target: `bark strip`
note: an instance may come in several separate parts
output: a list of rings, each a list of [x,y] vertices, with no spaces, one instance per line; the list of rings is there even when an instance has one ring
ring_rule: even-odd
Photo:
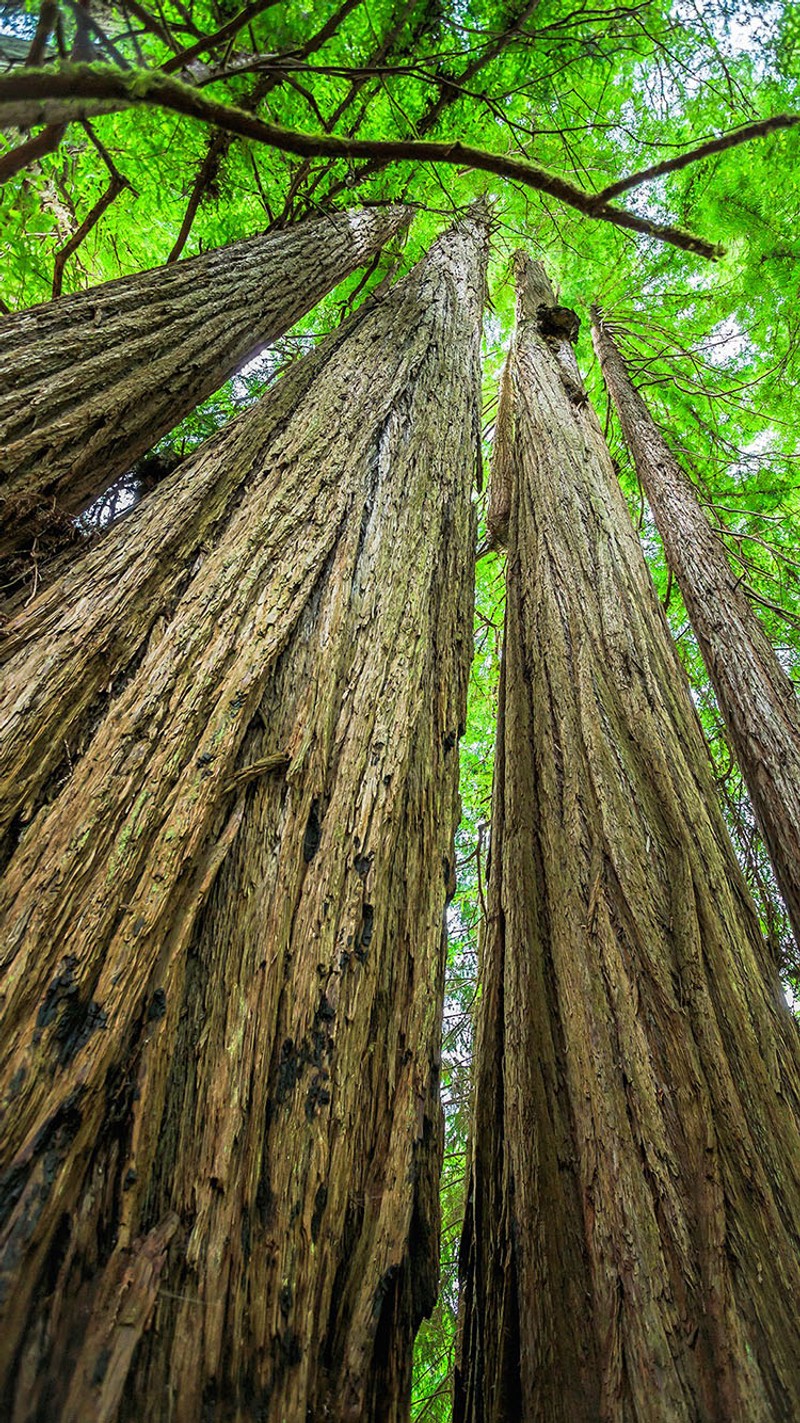
[[[800,703],[729,562],[723,541],[707,522],[690,482],[671,452],[629,376],[613,337],[595,314],[593,340],[607,386],[663,543],[668,563],[677,580],[743,776],[788,912],[796,941],[800,945]]]
[[[0,556],[28,547],[48,526],[80,511],[238,369],[311,309],[322,296],[367,260],[409,220],[410,209],[397,206],[341,213],[280,232],[235,243],[175,265],[124,278],[29,309],[0,321]]]
[[[407,1419],[413,1333],[435,1299],[442,1127],[438,1088],[444,956],[443,917],[457,815],[457,739],[463,725],[470,646],[474,517],[470,498],[479,429],[479,342],[487,227],[476,215],[463,220],[395,289],[366,307],[309,359],[310,378],[276,389],[156,493],[165,527],[180,516],[186,487],[227,483],[214,528],[178,583],[176,599],[109,695],[74,773],[26,829],[0,883],[0,936],[5,947],[2,1047],[2,1354],[6,1417],[24,1423],[77,1398],[82,1423],[104,1418],[150,1423],[287,1418]],[[149,1329],[151,1276],[130,1263],[177,1216]],[[121,1280],[130,1280],[141,1339],[128,1360],[115,1342]],[[127,533],[131,563],[152,558],[153,516],[145,507],[132,513]],[[103,597],[100,568],[87,558],[88,608]],[[103,1382],[110,1348],[119,1407],[107,1408]],[[119,570],[110,562],[104,592],[112,602]],[[128,606],[152,595],[145,581]],[[161,574],[174,577],[171,551]]]
[[[455,1419],[486,1423],[522,1417],[560,1423],[776,1423],[800,1415],[800,1321],[800,1056],[796,1026],[787,1011],[719,811],[701,729],[609,457],[567,340],[543,334],[554,298],[541,266],[518,256],[518,320],[510,372],[514,400],[513,445],[501,471],[509,493],[508,594],[486,929],[484,934],[471,1176],[462,1250],[463,1298]]]

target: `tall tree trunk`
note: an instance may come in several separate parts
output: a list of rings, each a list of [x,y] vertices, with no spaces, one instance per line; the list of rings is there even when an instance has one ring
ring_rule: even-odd
[[[800,702],[731,567],[722,541],[706,519],[691,486],[632,383],[620,353],[609,332],[594,313],[593,340],[604,377],[664,546],[667,561],[677,580],[729,733],[795,934],[800,946]]]
[[[130,276],[1,319],[0,327],[0,557],[30,546],[38,534],[82,509],[260,349],[284,333],[338,283],[367,260],[410,219],[410,209],[398,206],[344,213],[214,250],[182,263]]]
[[[514,420],[498,474],[509,490],[508,593],[487,921],[483,943],[472,1169],[462,1250],[463,1304],[455,1419],[638,1423],[776,1423],[800,1416],[800,1050],[717,806],[706,746],[635,532],[568,342],[541,335],[553,297],[541,266],[518,257],[518,325],[511,366]]]
[[[485,222],[467,217],[394,289],[354,318],[283,383],[172,477],[126,525],[132,566],[153,565],[158,518],[200,518],[186,489],[224,485],[194,557],[174,573],[174,540],[162,568],[169,595],[152,620],[152,578],[131,584],[127,604],[138,634],[115,661],[104,702],[88,709],[84,753],[23,834],[0,885],[6,984],[0,1031],[2,1056],[4,1231],[1,1264],[5,1321],[0,1332],[8,1417],[101,1420],[404,1419],[408,1412],[412,1336],[436,1294],[441,1126],[437,1079],[443,982],[443,909],[452,878],[459,732],[463,722],[470,646],[474,518],[469,494],[476,461]],[[116,552],[103,579],[98,559],[86,558],[86,612],[106,596],[115,627]],[[42,625],[40,656],[63,656],[67,642]],[[98,645],[91,630],[82,666],[91,682]]]

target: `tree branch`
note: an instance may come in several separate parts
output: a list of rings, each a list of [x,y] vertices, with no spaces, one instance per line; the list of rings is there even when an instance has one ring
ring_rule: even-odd
[[[521,0],[510,13],[503,28],[469,60],[462,72],[455,77],[444,73],[439,76],[439,92],[416,121],[415,136],[423,139],[435,126],[444,111],[462,96],[464,86],[503,53],[514,40],[523,38],[526,32],[521,28],[533,16],[541,0]],[[353,180],[339,180],[328,189],[325,196],[326,206],[341,192],[346,191],[350,195],[353,189],[381,170],[385,164],[376,158],[361,165]]]
[[[210,137],[206,153],[196,175],[178,237],[167,259],[168,264],[173,263],[179,258],[187,241],[201,201],[210,188],[235,138],[230,132],[218,130]],[[275,59],[284,58],[290,55],[299,62],[323,46],[360,0],[345,0],[319,30],[300,46]],[[273,72],[261,75],[246,102],[247,111],[253,113],[269,92],[283,82],[283,73],[277,69]],[[212,75],[203,83],[214,81]]]
[[[111,177],[108,187],[70,239],[56,254],[54,264],[54,272],[51,298],[56,299],[61,295],[64,267],[69,256],[75,252],[98,222],[102,215],[119,194],[128,184],[118,175]]]
[[[64,0],[72,12],[76,23],[76,32],[70,57],[76,61],[92,60],[97,52],[92,40],[93,35],[101,48],[105,50],[109,58],[125,70],[129,70],[131,66],[99,24],[92,16],[88,7],[88,0]]]
[[[241,109],[221,103],[162,73],[117,70],[105,65],[63,65],[58,71],[23,69],[0,77],[0,125],[30,127],[36,124],[55,125],[122,110],[135,105],[159,106],[285,152],[304,157],[328,157],[341,160],[374,159],[383,165],[402,161],[435,163],[487,172],[551,196],[593,219],[598,219],[711,259],[722,255],[724,249],[678,227],[657,224],[622,209],[598,202],[597,195],[583,190],[562,177],[523,159],[496,154],[456,142],[356,139],[287,129],[264,121]],[[0,159],[0,179],[19,169],[19,163],[4,174]],[[6,158],[6,165],[20,150],[13,150]]]
[[[145,30],[159,38],[167,47],[175,52],[179,52],[180,47],[178,42],[173,36],[166,25],[142,6],[138,0],[123,0],[124,7],[139,20]]]
[[[597,204],[603,204],[622,193],[665,174],[679,170],[714,154],[722,152],[758,137],[765,136],[771,132],[794,127],[800,124],[800,115],[784,114],[749,124],[701,144],[684,154],[640,170],[602,189],[596,196]]]
[[[53,29],[58,12],[57,0],[42,0],[35,33],[25,63],[30,66],[36,66],[41,65],[45,57],[47,42]]]
[[[57,149],[66,130],[67,122],[47,124],[41,132],[0,156],[0,185],[33,162]],[[29,125],[18,125],[23,128]]]
[[[206,153],[195,179],[178,236],[167,258],[168,265],[178,260],[187,241],[202,198],[209,189],[217,173],[222,156],[226,153],[232,140],[229,134],[218,129],[210,137]]]
[[[331,165],[327,165],[308,183],[312,164],[306,159],[298,165],[290,181],[280,221],[291,221],[296,197],[306,183],[304,200],[309,203],[317,186]],[[405,0],[393,22],[378,42],[368,62],[370,66],[380,65],[392,53],[407,20],[413,12],[417,0]],[[342,117],[352,105],[370,77],[363,72],[357,76],[351,71],[347,92],[329,116],[323,126],[325,132],[332,132]],[[424,32],[428,23],[427,7],[423,7],[422,17],[412,29],[410,38],[407,44],[409,51]],[[349,125],[346,131],[350,136],[354,136],[366,112],[366,103],[355,123]],[[332,194],[328,193],[326,201],[330,202]]]
[[[108,170],[110,177],[118,182],[121,186],[129,189],[135,196],[139,195],[137,190],[130,181],[119,172],[107,148],[99,138],[88,121],[84,120],[81,124],[89,138]]]
[[[277,0],[251,0],[250,4],[246,6],[233,18],[212,35],[205,37],[167,61],[162,67],[163,73],[170,74],[185,67],[200,55],[234,37],[244,27],[264,11],[279,1]]]

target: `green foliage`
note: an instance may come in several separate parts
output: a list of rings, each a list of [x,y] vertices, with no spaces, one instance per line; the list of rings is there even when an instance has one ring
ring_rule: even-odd
[[[171,463],[219,427],[386,276],[406,269],[462,204],[487,193],[494,210],[485,371],[488,456],[499,372],[513,320],[510,257],[519,243],[544,258],[561,298],[583,318],[577,353],[602,421],[607,406],[588,338],[588,305],[597,300],[620,333],[631,368],[717,526],[790,675],[800,678],[800,560],[796,400],[800,321],[800,131],[779,131],[635,186],[615,200],[641,219],[682,226],[727,249],[717,264],[582,214],[537,191],[471,170],[408,161],[369,169],[350,160],[302,159],[239,139],[226,140],[201,183],[211,135],[208,127],[160,108],[131,108],[70,125],[57,148],[21,170],[0,189],[0,221],[4,235],[0,296],[10,311],[50,298],[55,255],[77,232],[118,171],[127,182],[65,263],[65,293],[165,262],[175,245],[193,189],[199,198],[183,256],[333,207],[405,197],[420,208],[407,239],[366,274],[355,274],[249,373],[235,379],[163,443],[159,453]],[[591,192],[748,122],[800,109],[800,2],[790,0],[598,0],[592,5],[566,0],[367,0],[339,7],[285,0],[266,9],[231,38],[215,43],[175,73],[214,97],[291,128],[376,139],[428,137],[526,157]],[[448,1143],[443,1184],[443,1279],[440,1303],[418,1340],[415,1419],[446,1420],[454,1344],[458,1228],[463,1204],[473,1001],[490,815],[491,763],[503,610],[501,559],[489,554],[478,563],[476,642],[468,728],[461,747],[464,815],[458,841],[459,889],[448,913],[451,945],[442,1071]],[[608,419],[610,443],[705,727],[731,832],[786,979],[800,993],[797,956],[687,618],[613,421]],[[101,61],[153,69],[218,29],[239,10],[235,0],[168,0],[134,8],[92,0],[94,54]],[[17,73],[34,33],[39,6],[0,5],[0,64]],[[44,54],[49,64],[78,41],[74,6],[65,6]],[[0,159],[21,141],[18,131],[0,135]]]

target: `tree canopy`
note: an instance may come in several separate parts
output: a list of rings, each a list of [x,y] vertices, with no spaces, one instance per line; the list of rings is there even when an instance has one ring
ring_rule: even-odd
[[[408,268],[456,210],[482,195],[491,199],[494,222],[484,365],[486,454],[490,452],[499,375],[514,308],[509,258],[517,245],[544,259],[562,301],[582,318],[577,357],[601,415],[703,721],[731,831],[791,997],[800,984],[794,945],[702,662],[649,512],[607,403],[587,332],[590,304],[598,303],[675,454],[689,474],[789,675],[800,673],[800,584],[795,397],[798,375],[800,211],[800,5],[784,0],[343,0],[311,5],[298,0],[122,0],[30,0],[0,6],[0,217],[4,238],[0,301],[8,312],[337,208],[402,199],[418,207],[407,238],[342,285],[287,337],[161,443],[169,460],[210,434],[385,278]],[[449,1141],[443,1190],[445,1255],[442,1298],[418,1348],[417,1418],[445,1418],[456,1296],[455,1266],[466,1128],[470,1006],[475,992],[476,936],[481,910],[502,605],[502,561],[481,546],[470,723],[462,745],[463,800],[458,897],[450,911],[451,985],[445,1025],[445,1086]]]

